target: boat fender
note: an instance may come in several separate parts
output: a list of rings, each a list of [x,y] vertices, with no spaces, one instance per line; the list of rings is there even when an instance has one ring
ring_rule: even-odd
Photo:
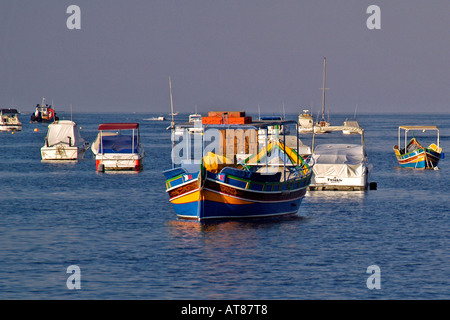
[[[98,165],[98,172],[104,172],[105,171],[104,166],[105,165],[101,163],[99,164]]]

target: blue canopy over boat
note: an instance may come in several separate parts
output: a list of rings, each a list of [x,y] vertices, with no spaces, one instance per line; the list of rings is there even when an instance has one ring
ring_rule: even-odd
[[[133,141],[133,136],[129,135],[115,135],[111,136],[102,136],[101,146],[100,153],[138,153],[138,138],[135,134],[134,139],[134,144]]]

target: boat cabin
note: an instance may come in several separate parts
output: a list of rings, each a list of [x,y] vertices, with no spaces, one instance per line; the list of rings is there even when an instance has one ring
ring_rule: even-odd
[[[15,109],[7,108],[9,109],[0,109],[0,131],[18,131],[22,130],[22,124],[19,119],[18,111]]]

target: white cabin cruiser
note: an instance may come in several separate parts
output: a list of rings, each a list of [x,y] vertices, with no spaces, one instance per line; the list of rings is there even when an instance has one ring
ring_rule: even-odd
[[[45,144],[41,149],[41,156],[43,161],[48,160],[79,160],[84,158],[84,154],[89,148],[90,144],[81,137],[79,128],[75,122],[68,120],[61,120],[51,123],[48,127],[48,131],[45,140]]]
[[[0,131],[21,131],[22,129],[22,124],[19,119],[18,112],[16,109],[12,109],[8,108],[9,109],[0,109]]]

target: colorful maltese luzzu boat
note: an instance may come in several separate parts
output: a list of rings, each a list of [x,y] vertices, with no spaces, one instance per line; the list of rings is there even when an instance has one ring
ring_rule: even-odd
[[[295,121],[253,121],[242,112],[210,112],[209,116],[202,119],[204,133],[194,137],[188,134],[183,135],[183,141],[173,143],[172,160],[172,169],[164,171],[167,191],[177,216],[181,219],[194,219],[200,221],[211,219],[233,219],[271,217],[296,214],[304,197],[312,175],[312,166],[298,154],[299,139],[288,139],[290,146],[286,142],[287,136],[280,137],[278,133],[270,134],[269,129],[282,127],[289,124],[298,125]],[[202,150],[199,156],[190,158],[191,150]],[[183,153],[182,159],[178,159],[181,149]],[[190,145],[193,138],[194,148]]]
[[[443,157],[442,149],[439,145],[439,129],[435,126],[399,126],[398,131],[398,144],[393,147],[397,159],[399,164],[402,168],[425,169],[438,169],[439,160]],[[408,143],[407,136],[408,131],[420,131],[425,132],[429,130],[437,131],[437,143],[430,144],[428,148],[423,147],[414,136]],[[404,148],[401,148],[400,142],[401,138],[401,130],[404,130]]]

